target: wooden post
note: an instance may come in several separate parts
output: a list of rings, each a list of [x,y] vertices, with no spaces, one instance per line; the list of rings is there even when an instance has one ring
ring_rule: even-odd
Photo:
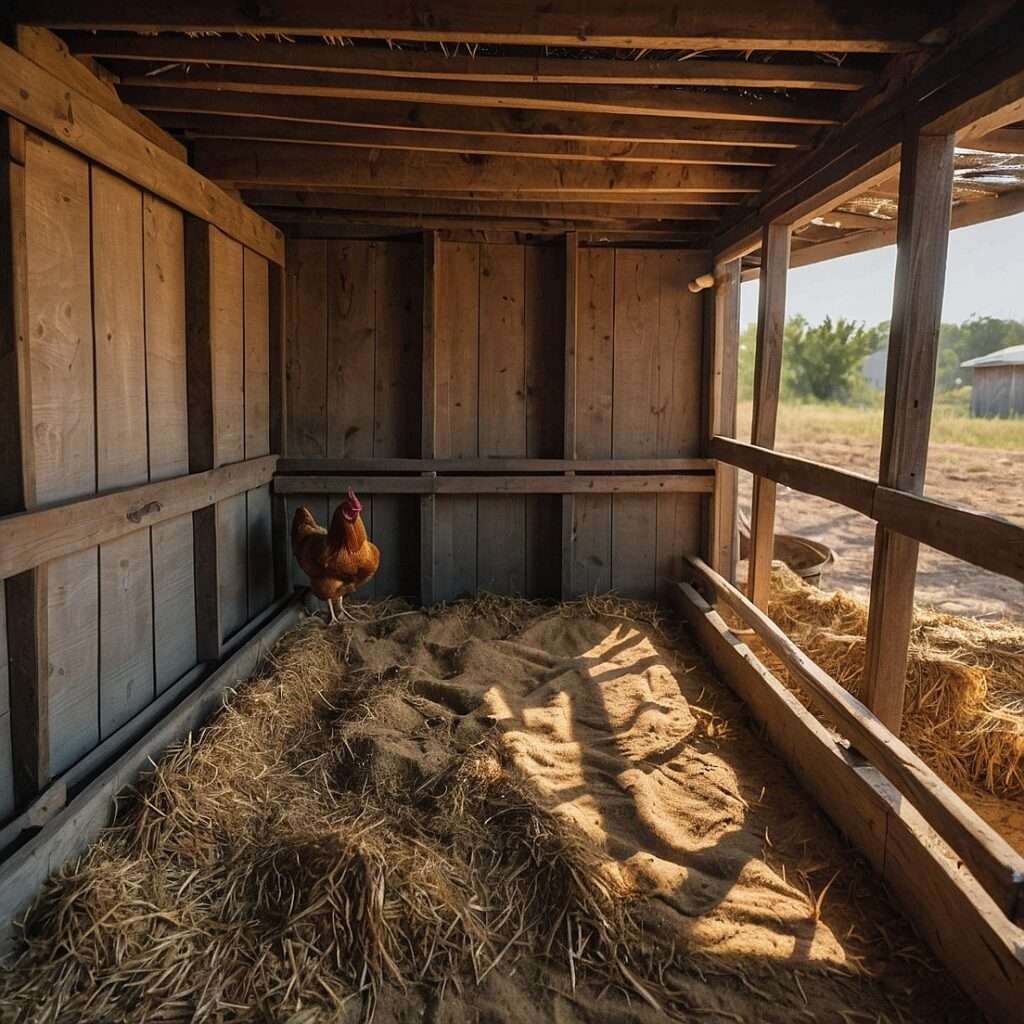
[[[894,307],[889,342],[879,477],[880,485],[919,495],[923,493],[929,439],[952,198],[954,139],[952,135],[930,136],[912,134],[904,141],[901,161]],[[908,647],[913,615],[918,542],[878,526],[876,532],[864,669],[865,703],[898,735],[902,720]]]
[[[740,260],[716,264],[714,271],[714,287],[708,303],[711,315],[707,430],[709,438],[717,435],[735,438],[738,371],[740,300]],[[737,472],[734,466],[718,462],[715,468],[715,490],[712,496],[708,543],[709,561],[713,568],[731,582],[735,583],[738,532],[737,515]]]
[[[185,225],[185,261],[188,286],[186,297],[187,363],[189,445],[189,467],[191,473],[207,471],[216,467],[216,414],[213,333],[212,329],[213,293],[210,225],[201,219],[186,214]],[[220,608],[216,505],[211,505],[193,512],[196,610],[197,655],[200,660],[220,660],[222,634]]]
[[[22,124],[10,118],[0,118],[0,409],[0,516],[27,510],[37,505],[32,417],[32,399],[28,320],[25,164],[25,130]],[[4,581],[9,665],[11,747],[14,772],[14,804],[19,810],[29,805],[46,787],[50,779],[49,740],[47,609],[47,574],[45,565],[13,576]]]
[[[283,267],[268,260],[269,391],[270,397],[269,422],[270,453],[284,455],[286,450],[286,354],[285,349],[286,275]],[[285,498],[272,492],[271,499],[272,536],[274,568],[274,595],[278,598],[288,590],[290,549]]]
[[[577,455],[576,430],[576,351],[578,302],[578,232],[572,231],[565,234],[565,316],[564,339],[565,366],[564,375],[564,414],[563,459],[575,459]],[[567,494],[562,497],[561,598],[565,601],[575,595],[573,572],[575,556],[575,503],[573,495]]]
[[[438,232],[432,230],[423,232],[423,274],[422,379],[422,417],[421,456],[426,459],[436,458],[436,428],[437,394],[436,351],[440,277],[441,244]],[[420,600],[424,607],[431,607],[436,601],[435,580],[435,549],[436,499],[434,495],[425,495],[421,498],[420,535]]]
[[[754,382],[754,397],[751,442],[766,449],[774,447],[781,379],[787,277],[790,251],[791,228],[788,224],[775,223],[765,226],[762,237],[760,284]],[[776,482],[754,476],[753,488],[748,575],[748,592],[752,601],[761,608],[767,608],[774,546],[774,527],[776,496]]]

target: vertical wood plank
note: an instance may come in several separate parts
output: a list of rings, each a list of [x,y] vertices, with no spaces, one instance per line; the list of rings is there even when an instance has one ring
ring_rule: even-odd
[[[27,241],[26,134],[22,124],[0,116],[0,406],[6,413],[0,417],[0,514],[7,515],[32,508],[36,503],[36,490],[31,371],[28,245]],[[31,801],[44,789],[50,777],[49,700],[47,621],[47,571],[45,565],[0,582],[0,688],[3,702],[0,717],[0,821]]]
[[[92,244],[94,333],[96,338],[97,478],[99,490],[140,484],[149,480],[142,199],[139,188],[95,166],[92,170]],[[100,613],[99,640],[100,649],[99,698],[100,738],[108,736],[154,699],[153,581],[149,529],[144,529],[99,546]]]
[[[526,450],[525,305],[524,247],[520,245],[482,245],[480,251],[479,346],[479,453],[483,456],[523,456]],[[485,496],[478,497],[478,589],[505,594],[525,594],[525,497]]]
[[[563,430],[563,458],[576,459],[577,350],[579,290],[578,233],[571,231],[564,236],[563,254],[564,266],[564,315],[563,342],[564,361]],[[560,596],[563,601],[574,595],[573,569],[576,556],[575,495],[564,495],[561,499],[561,565]]]
[[[620,250],[616,253],[613,400],[613,457],[639,457],[655,454],[658,443],[659,421],[657,402],[659,393],[658,346],[660,283],[659,253],[653,251],[637,250]],[[645,495],[612,495],[612,586],[624,596],[651,597],[655,590],[657,540],[657,497]]]
[[[13,815],[16,805],[12,751],[12,737],[11,728],[6,606],[4,587],[0,586],[0,822],[6,821]]]
[[[269,441],[271,453],[283,454],[286,449],[285,427],[287,422],[287,403],[285,361],[286,313],[286,275],[283,268],[276,264],[268,264],[268,362],[269,388]],[[289,564],[291,557],[284,497],[271,494],[271,512],[273,539],[274,594],[281,597],[289,588]]]
[[[423,297],[422,250],[417,244],[378,242],[375,261],[376,325],[374,388],[373,452],[375,457],[416,457],[420,452]],[[419,567],[418,526],[419,499],[392,495],[376,495],[373,500],[374,541],[381,550],[381,566],[374,581],[374,597],[416,594]]]
[[[717,264],[714,270],[715,284],[708,306],[712,322],[708,332],[711,348],[709,363],[709,412],[708,435],[736,436],[740,302],[740,260]],[[707,555],[710,565],[731,583],[735,583],[738,548],[737,516],[738,474],[736,468],[724,463],[715,463],[715,489],[711,499],[710,529]]]
[[[613,371],[614,363],[613,340],[615,313],[615,249],[581,248],[578,252],[577,285],[578,289],[576,363],[576,458],[610,458],[612,454]],[[572,595],[606,592],[612,588],[611,495],[584,496],[578,494],[573,501],[573,534]]]
[[[213,338],[213,308],[214,300],[211,226],[197,217],[185,216],[186,312],[187,378],[188,408],[189,468],[192,473],[208,471],[217,465],[215,381]],[[215,507],[211,505],[195,511],[192,516],[196,641],[196,655],[201,661],[216,660],[220,655],[222,630],[220,618],[217,543],[217,520]]]
[[[286,454],[295,457],[327,457],[327,324],[326,243],[321,240],[288,239],[286,251],[286,363],[287,401]]]
[[[210,228],[211,323],[210,328],[213,366],[214,436],[215,462],[218,466],[240,461],[244,458],[245,411],[244,402],[244,355],[243,246],[215,228]]]
[[[227,640],[246,623],[248,615],[247,575],[247,533],[246,494],[240,494],[216,503],[216,513],[219,603],[221,620],[222,642]]]
[[[919,494],[924,491],[952,200],[954,137],[909,135],[904,141],[901,160],[896,276],[884,405],[879,481],[884,486]],[[897,736],[901,728],[909,641],[913,617],[918,543],[879,527],[876,531],[865,657],[865,698],[867,704]]]
[[[424,459],[434,458],[437,452],[437,437],[438,369],[437,354],[440,307],[442,302],[441,292],[441,242],[437,231],[424,231],[422,245],[422,329],[421,333],[422,355],[421,426],[420,453]],[[433,495],[425,495],[420,500],[420,544],[419,593],[421,605],[428,608],[436,602],[436,556],[437,502]]]
[[[268,260],[246,248],[243,253],[244,341],[244,422],[245,426],[244,457],[249,459],[270,453],[270,361],[269,341],[270,325]]]
[[[247,592],[248,610],[247,618],[251,619],[270,605],[274,596],[272,510],[270,484],[249,491],[246,496],[247,544],[248,586]]]
[[[685,284],[704,269],[707,259],[706,254],[675,251],[658,253],[659,304],[656,407],[657,411],[657,446],[654,455],[667,457],[699,455],[702,440],[703,342],[703,298],[689,291]],[[700,551],[701,501],[697,495],[672,494],[657,496],[656,589],[662,597],[669,581],[679,579],[682,573],[682,556]]]
[[[147,193],[143,198],[143,238],[146,356],[149,428],[149,463],[151,480],[167,479],[189,472],[187,404],[185,260],[184,219],[180,211]],[[161,693],[195,665],[197,659],[192,515],[188,515],[155,525],[151,530],[155,693]]]
[[[525,285],[524,294],[526,409],[526,456],[545,458],[562,457],[565,416],[565,324],[566,252],[561,245],[528,245],[523,248]],[[563,499],[555,495],[530,495],[525,497],[526,594],[531,597],[558,597],[561,589],[560,543]]]
[[[360,241],[328,241],[326,245],[327,273],[327,360],[328,368],[327,413],[327,456],[335,458],[370,458],[373,454],[375,329],[375,279],[376,243]]]
[[[769,224],[763,231],[756,353],[755,358],[753,416],[751,438],[753,444],[769,448],[774,447],[781,379],[787,279],[790,253],[791,227],[785,224]],[[767,608],[774,550],[776,491],[776,482],[755,476],[753,486],[748,574],[748,595],[758,607]]]
[[[27,321],[35,493],[34,503],[50,503],[91,494],[96,491],[94,357],[90,263],[89,164],[74,154],[30,132],[24,136]],[[7,583],[9,640],[19,637],[19,647],[10,651],[16,785],[28,796],[32,789],[31,774],[42,780],[42,766],[49,758],[49,773],[59,773],[98,742],[98,554],[95,548],[60,560]],[[34,719],[41,727],[45,718],[46,726],[33,735],[28,723]]]
[[[475,243],[446,243],[440,247],[440,294],[442,301],[438,310],[435,356],[437,391],[435,432],[437,457],[475,457],[478,453],[478,350],[480,275],[480,246]],[[477,589],[477,500],[475,496],[438,496],[435,500],[435,596],[437,600],[448,600]]]

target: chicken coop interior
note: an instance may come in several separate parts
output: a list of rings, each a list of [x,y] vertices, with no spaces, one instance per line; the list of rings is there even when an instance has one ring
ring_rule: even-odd
[[[33,0],[0,17],[0,931],[0,1017],[14,1021],[461,1020],[1018,1021],[1024,982],[1024,857],[917,749],[908,688],[920,544],[1024,583],[1024,527],[924,495],[948,238],[955,229],[1024,212],[1024,10],[1019,3],[733,2],[716,6],[606,3],[177,3]],[[870,477],[776,450],[788,270],[897,244],[879,471]],[[874,557],[857,694],[814,660],[769,613],[780,485],[875,521]],[[736,436],[741,281],[760,280],[751,435]],[[742,570],[737,475],[754,475]]]

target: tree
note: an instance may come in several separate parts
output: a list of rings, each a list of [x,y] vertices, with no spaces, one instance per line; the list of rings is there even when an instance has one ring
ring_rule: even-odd
[[[796,398],[824,402],[848,402],[858,386],[862,361],[879,345],[876,331],[864,329],[864,324],[840,318],[834,322],[828,316],[820,325],[810,326],[803,316],[788,319],[784,332],[784,386],[786,392]]]

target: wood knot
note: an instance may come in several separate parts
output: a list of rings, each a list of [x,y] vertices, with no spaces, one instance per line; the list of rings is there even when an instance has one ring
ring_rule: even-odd
[[[140,523],[145,516],[161,511],[162,505],[157,501],[151,501],[135,509],[133,509],[126,514],[126,518],[130,521],[136,524]]]

